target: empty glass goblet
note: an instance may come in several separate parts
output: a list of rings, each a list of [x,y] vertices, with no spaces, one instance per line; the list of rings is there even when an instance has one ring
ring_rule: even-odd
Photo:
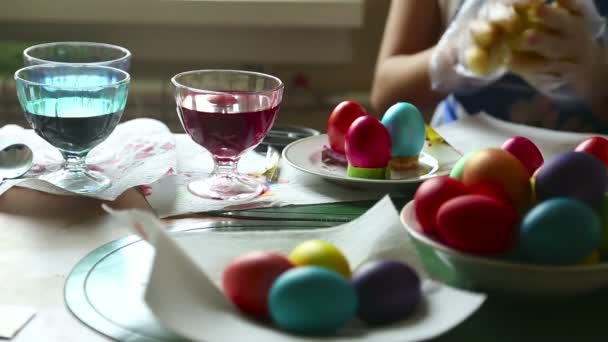
[[[18,98],[27,120],[37,134],[60,151],[65,161],[61,170],[42,176],[41,178],[69,191],[77,193],[94,193],[107,188],[111,183],[110,179],[101,173],[89,170],[85,162],[88,152],[107,138],[119,122],[125,107],[127,100],[130,77],[127,72],[113,67],[101,66],[56,64],[43,64],[22,68],[15,73],[16,86]]]
[[[181,73],[172,78],[178,115],[185,130],[194,141],[206,149],[213,157],[215,164],[211,175],[207,178],[192,182],[187,186],[193,194],[208,198],[226,200],[244,200],[256,197],[263,192],[265,185],[246,175],[237,173],[237,165],[242,154],[255,148],[266,136],[274,123],[282,98],[284,86],[281,80],[273,76],[260,73],[234,70],[200,70]]]
[[[24,64],[26,66],[51,63],[54,64],[85,64],[115,67],[125,71],[129,71],[131,55],[130,51],[125,48],[115,45],[93,42],[54,42],[31,46],[23,51]]]

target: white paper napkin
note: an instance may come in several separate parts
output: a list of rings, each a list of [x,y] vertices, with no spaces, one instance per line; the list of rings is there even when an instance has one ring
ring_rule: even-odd
[[[179,233],[169,235],[164,229],[160,221],[151,214],[137,210],[113,211],[106,207],[116,219],[148,241],[156,250],[152,269],[145,293],[145,300],[155,315],[163,324],[184,337],[199,341],[324,341],[328,340],[291,335],[274,328],[248,320],[235,309],[219,288],[223,268],[233,258],[251,250],[268,250],[286,254],[300,242],[310,239],[323,239],[336,244],[345,254],[353,268],[369,260],[386,259],[400,260],[409,263],[424,277],[423,288],[424,300],[412,317],[399,323],[379,328],[369,328],[359,324],[350,325],[333,338],[342,341],[416,341],[435,337],[457,325],[478,309],[485,299],[484,295],[456,289],[427,279],[422,264],[399,219],[398,214],[389,198],[385,197],[364,215],[352,222],[331,228],[305,230],[221,232]]]
[[[0,305],[0,338],[5,339],[12,339],[34,316],[36,312],[33,308],[24,306],[10,305]]]
[[[89,168],[103,173],[112,180],[112,185],[107,189],[98,193],[86,195],[104,200],[113,200],[130,188],[145,184],[151,184],[166,175],[173,174],[176,169],[177,161],[175,150],[175,139],[167,127],[160,121],[142,118],[129,121],[119,124],[111,135],[102,143],[90,152],[87,161]],[[8,125],[0,128],[0,145],[6,145],[16,143],[23,143],[29,146],[34,152],[34,163],[32,169],[24,177],[36,177],[60,168],[63,160],[58,150],[38,136],[33,130],[14,125]],[[72,194],[45,181],[37,179],[5,180],[0,186],[0,195],[12,187],[16,185],[55,194],[66,195]]]
[[[553,156],[559,153],[574,149],[579,143],[588,138],[598,134],[565,132],[511,123],[497,119],[485,113],[480,113],[463,117],[457,121],[446,124],[435,128],[438,133],[455,148],[463,153],[479,148],[494,147],[499,147],[508,139],[514,136],[524,136],[533,141],[540,149],[545,159],[549,159]]]

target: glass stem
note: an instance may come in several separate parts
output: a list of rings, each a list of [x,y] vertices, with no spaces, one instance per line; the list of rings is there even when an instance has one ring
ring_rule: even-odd
[[[235,176],[237,172],[238,158],[229,158],[215,157],[214,160],[215,161],[213,170],[212,175],[223,177],[230,177]]]
[[[65,160],[64,169],[71,172],[87,172],[86,158],[86,154],[78,154],[67,152],[61,152]]]

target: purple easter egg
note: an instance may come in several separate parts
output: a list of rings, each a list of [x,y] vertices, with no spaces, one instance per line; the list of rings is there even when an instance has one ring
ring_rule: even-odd
[[[608,179],[605,166],[600,160],[588,153],[570,151],[559,154],[544,164],[539,170],[535,178],[535,188],[538,201],[541,202],[548,199],[560,197],[572,198],[577,199],[587,204],[593,208],[599,208],[603,199],[608,183]]]
[[[365,264],[356,271],[351,281],[359,296],[358,318],[370,324],[385,324],[397,321],[405,318],[413,312],[422,296],[420,279],[415,270],[408,265],[397,261],[373,261]]]

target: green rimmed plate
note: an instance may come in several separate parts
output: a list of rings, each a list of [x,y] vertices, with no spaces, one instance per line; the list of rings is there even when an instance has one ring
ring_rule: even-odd
[[[143,300],[144,290],[152,263],[154,250],[148,243],[135,236],[130,236],[106,244],[92,251],[75,266],[66,280],[64,294],[66,305],[75,317],[97,332],[118,341],[141,342],[170,341],[183,341],[180,338],[161,325],[148,308]],[[308,229],[330,227],[336,223],[311,222],[261,221],[249,222],[229,222],[199,223],[172,226],[169,230],[175,234],[194,234],[215,231],[265,230],[284,229]]]

